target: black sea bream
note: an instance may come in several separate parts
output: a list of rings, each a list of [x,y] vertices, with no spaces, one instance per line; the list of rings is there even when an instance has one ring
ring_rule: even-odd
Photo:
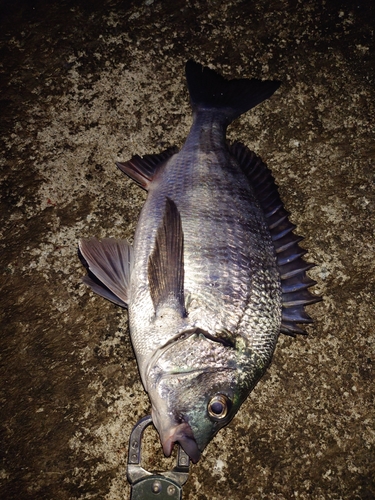
[[[240,143],[227,144],[226,127],[237,117],[269,97],[278,89],[279,82],[250,79],[226,80],[212,70],[190,60],[185,67],[193,112],[193,125],[181,151],[173,148],[158,155],[137,156],[117,166],[149,192],[136,229],[133,247],[124,240],[82,240],[79,245],[81,257],[89,273],[83,281],[100,295],[128,309],[131,338],[143,384],[151,400],[153,422],[159,433],[165,455],[170,455],[174,443],[178,442],[195,463],[214,434],[231,420],[269,365],[280,332],[293,335],[303,332],[297,324],[312,322],[303,307],[318,301],[307,289],[315,283],[305,273],[312,265],[302,259],[304,252],[297,243],[302,239],[292,234],[295,226],[289,222],[272,175],[261,159]]]

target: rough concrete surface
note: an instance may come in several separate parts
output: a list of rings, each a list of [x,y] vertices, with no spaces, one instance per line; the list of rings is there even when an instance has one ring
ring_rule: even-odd
[[[126,312],[90,292],[79,281],[84,272],[76,254],[78,238],[87,236],[131,238],[146,194],[116,169],[114,162],[139,154],[159,152],[171,145],[181,146],[192,122],[184,76],[185,60],[192,58],[217,69],[228,77],[253,77],[282,80],[283,85],[271,99],[235,122],[228,131],[231,138],[243,141],[268,163],[277,181],[283,199],[316,267],[308,274],[318,282],[313,292],[324,295],[324,301],[308,308],[316,323],[308,328],[309,337],[281,337],[271,367],[230,425],[211,442],[198,465],[193,466],[184,491],[184,499],[375,499],[374,349],[375,333],[374,300],[375,143],[374,128],[375,7],[368,1],[281,0],[233,1],[198,0],[0,1],[1,137],[1,434],[0,499],[128,499],[130,490],[125,476],[128,439],[134,422],[151,411],[141,384],[128,334]],[[173,459],[164,459],[155,430],[145,431],[144,466],[165,470],[173,465]]]

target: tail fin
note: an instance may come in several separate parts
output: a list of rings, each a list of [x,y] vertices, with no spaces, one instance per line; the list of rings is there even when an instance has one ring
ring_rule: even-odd
[[[186,77],[191,100],[192,107],[196,111],[200,108],[213,108],[222,110],[226,117],[228,124],[239,116],[268,98],[279,88],[281,82],[277,81],[265,81],[254,79],[241,79],[227,80],[214,71],[191,60],[186,63]]]

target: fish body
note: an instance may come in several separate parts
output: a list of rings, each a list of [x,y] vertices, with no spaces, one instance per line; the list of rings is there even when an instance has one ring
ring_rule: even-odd
[[[307,290],[314,282],[305,275],[310,266],[301,258],[304,252],[298,245],[299,238],[293,234],[294,226],[289,222],[270,172],[260,159],[240,143],[226,144],[226,128],[233,119],[272,95],[279,86],[278,82],[241,79],[228,81],[213,71],[189,60],[186,71],[193,112],[193,124],[182,150],[171,149],[158,155],[137,156],[117,166],[149,192],[140,215],[132,247],[125,241],[91,239],[80,242],[80,251],[90,275],[83,280],[96,292],[128,309],[131,338],[143,384],[151,400],[153,421],[160,435],[165,454],[170,455],[174,442],[179,442],[195,463],[218,430],[230,421],[269,365],[280,333],[301,333],[297,323],[311,321],[304,309],[304,305],[320,300]]]
[[[179,328],[188,329],[198,328],[219,339],[226,333],[232,340],[239,336],[254,345],[258,342],[267,358],[271,355],[280,330],[281,314],[281,288],[274,248],[264,214],[257,202],[255,194],[235,158],[231,156],[226,145],[225,132],[219,119],[209,113],[199,115],[182,150],[167,160],[151,183],[135,234],[134,249],[134,270],[130,286],[131,302],[129,306],[130,328],[143,382],[147,383],[146,365],[155,349],[168,342],[177,333]],[[184,294],[188,301],[188,314],[179,318],[175,326],[164,322],[162,328],[154,326],[154,306],[149,289],[148,262],[153,250],[157,231],[162,223],[167,198],[173,200],[181,217],[184,240]],[[151,336],[150,329],[156,329]],[[158,335],[160,329],[165,333]],[[258,311],[261,306],[262,316]],[[257,328],[252,323],[256,320]]]

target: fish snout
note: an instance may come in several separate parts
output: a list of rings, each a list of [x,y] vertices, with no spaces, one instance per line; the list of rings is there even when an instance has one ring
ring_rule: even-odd
[[[165,432],[159,432],[163,448],[164,454],[168,457],[171,455],[174,444],[178,443],[189,456],[193,463],[197,463],[200,457],[201,453],[195,440],[194,435],[189,424],[185,422],[183,422],[167,429]]]

